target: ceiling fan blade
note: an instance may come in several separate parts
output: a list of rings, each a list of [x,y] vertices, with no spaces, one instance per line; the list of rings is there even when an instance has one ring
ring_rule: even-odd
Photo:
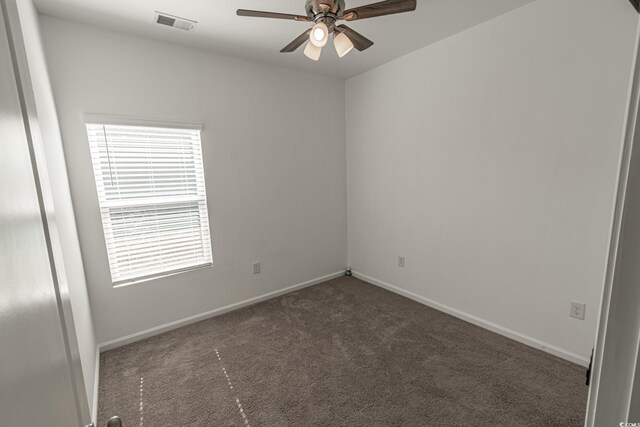
[[[350,9],[345,11],[342,18],[348,21],[352,21],[369,18],[394,14],[413,11],[416,9],[417,4],[417,0],[388,0]]]
[[[360,51],[364,51],[370,47],[375,43],[368,39],[352,29],[347,26],[343,24],[337,27],[338,31],[344,33],[351,41],[356,49]]]
[[[252,10],[238,9],[237,14],[238,16],[253,17],[269,18],[280,19],[284,19],[297,21],[308,22],[312,20],[307,16],[288,14],[271,12],[259,11]]]
[[[303,44],[307,41],[309,40],[309,35],[312,29],[310,28],[307,30],[299,36],[286,46],[279,52],[284,53],[288,53],[293,52],[297,49]]]

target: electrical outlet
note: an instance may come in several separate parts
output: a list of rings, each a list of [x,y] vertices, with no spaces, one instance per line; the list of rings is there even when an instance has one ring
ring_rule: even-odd
[[[572,317],[580,320],[584,320],[585,318],[586,304],[577,302],[572,300],[570,308],[570,317]]]
[[[253,270],[253,274],[259,274],[261,271],[261,263],[259,262],[254,262],[252,265]]]
[[[400,255],[399,257],[398,255],[398,266],[402,268],[406,267],[405,266],[405,257]]]

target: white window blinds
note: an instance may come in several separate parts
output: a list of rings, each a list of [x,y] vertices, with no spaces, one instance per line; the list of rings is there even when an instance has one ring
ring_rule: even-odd
[[[113,285],[116,285],[212,264],[212,258],[200,137],[200,130],[187,129],[99,124],[86,124]]]

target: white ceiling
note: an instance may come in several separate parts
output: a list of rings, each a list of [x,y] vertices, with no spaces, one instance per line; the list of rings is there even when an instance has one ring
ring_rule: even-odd
[[[102,27],[159,39],[173,43],[197,47],[221,53],[319,73],[345,79],[356,75],[454,34],[484,22],[534,1],[530,0],[418,0],[417,10],[413,12],[352,22],[350,26],[375,42],[374,46],[363,52],[353,51],[340,60],[331,45],[325,46],[320,61],[316,63],[305,58],[301,48],[294,53],[280,54],[279,50],[304,31],[311,24],[284,20],[238,17],[234,11],[239,8],[272,11],[304,15],[304,0],[35,0],[38,10],[42,13],[83,22]],[[198,21],[195,31],[188,32],[152,23],[155,10]],[[347,9],[371,3],[378,0],[346,0]]]

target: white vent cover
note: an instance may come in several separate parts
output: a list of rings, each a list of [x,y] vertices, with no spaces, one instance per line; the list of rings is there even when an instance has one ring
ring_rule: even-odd
[[[160,24],[168,26],[177,28],[183,30],[190,31],[194,29],[197,23],[197,21],[190,20],[172,15],[166,13],[155,11],[154,18],[154,22]]]

